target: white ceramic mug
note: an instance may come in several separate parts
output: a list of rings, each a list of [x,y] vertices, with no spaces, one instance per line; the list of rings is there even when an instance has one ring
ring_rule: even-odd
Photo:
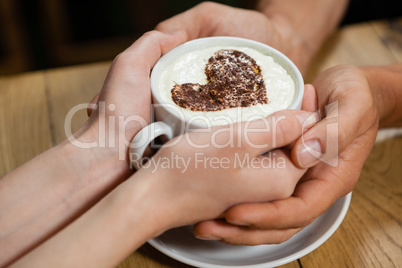
[[[287,109],[300,109],[304,92],[304,82],[301,73],[291,60],[277,50],[265,44],[248,39],[233,37],[207,37],[193,40],[185,43],[173,49],[161,57],[154,67],[152,71],[150,80],[152,93],[154,118],[152,123],[138,132],[131,142],[129,150],[130,159],[132,166],[136,169],[141,168],[141,160],[147,147],[158,137],[163,136],[168,140],[192,129],[208,127],[208,122],[199,117],[191,119],[187,118],[174,107],[174,104],[168,104],[164,102],[159,91],[160,79],[163,71],[175,61],[179,57],[185,53],[211,47],[221,47],[225,46],[236,47],[247,47],[255,50],[265,55],[271,56],[275,62],[282,66],[293,80],[295,84],[295,92],[293,100]]]

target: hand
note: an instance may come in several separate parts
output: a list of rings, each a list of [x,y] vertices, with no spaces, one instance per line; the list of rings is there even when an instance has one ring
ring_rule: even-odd
[[[311,113],[300,111],[283,111],[274,114],[265,119],[199,130],[180,136],[168,142],[148,161],[146,165],[118,186],[83,215],[71,224],[21,259],[17,265],[24,267],[60,266],[60,259],[67,254],[75,257],[63,260],[62,267],[91,266],[101,266],[114,267],[146,241],[168,229],[218,217],[229,207],[242,202],[257,202],[289,197],[298,181],[305,171],[292,164],[289,151],[274,148],[287,145],[301,135],[302,131],[301,125]],[[268,149],[274,149],[262,155]]]
[[[156,201],[158,219],[164,219],[157,222],[166,229],[183,225],[196,223],[201,220],[212,219],[220,216],[228,208],[235,204],[251,202],[260,202],[288,198],[293,192],[296,184],[306,170],[295,166],[290,159],[290,151],[283,149],[275,149],[289,144],[299,137],[302,132],[301,124],[311,113],[300,111],[281,111],[273,114],[266,119],[240,123],[229,126],[223,126],[215,127],[209,130],[204,129],[185,134],[170,141],[166,144],[148,161],[146,165],[135,173],[134,178],[146,178],[147,183],[151,184],[152,193],[147,198]],[[272,150],[262,155],[266,150]],[[167,220],[169,224],[162,224]]]
[[[207,238],[213,237],[227,243],[252,245],[280,243],[287,240],[323,213],[339,198],[352,191],[358,180],[361,169],[374,144],[379,122],[378,101],[371,91],[370,85],[365,75],[359,68],[350,66],[339,66],[326,71],[317,77],[313,84],[315,87],[307,86],[302,109],[309,111],[314,111],[318,109],[323,119],[305,133],[295,143],[292,150],[292,159],[297,166],[306,168],[310,167],[298,184],[292,196],[286,199],[263,203],[243,204],[230,208],[225,214],[226,221],[208,221],[198,224],[194,231],[196,236]],[[315,96],[314,87],[317,92]]]
[[[149,76],[155,62],[165,53],[182,42],[183,42],[185,37],[184,32],[179,32],[173,35],[164,34],[156,31],[152,31],[147,33],[130,47],[116,57],[111,66],[101,92],[92,100],[88,111],[89,119],[77,135],[85,134],[84,140],[94,141],[98,142],[98,147],[106,147],[114,154],[118,153],[118,157],[121,165],[128,169],[127,156],[127,148],[131,140],[138,131],[150,123],[151,109],[151,96]],[[139,56],[138,51],[144,51]]]
[[[184,30],[187,34],[187,40],[211,36],[233,36],[251,39],[265,43],[281,51],[293,60],[302,72],[306,69],[309,60],[313,53],[310,49],[305,39],[301,36],[292,22],[284,16],[271,16],[269,18],[261,12],[231,7],[213,2],[203,2],[195,7],[162,22],[157,25],[156,30],[164,32],[174,32],[178,30]]]
[[[126,158],[127,152],[126,143],[134,136],[141,126],[141,122],[149,122],[150,100],[149,75],[152,67],[162,54],[182,42],[184,38],[183,34],[170,35],[154,32],[150,32],[117,57],[113,63],[99,98],[98,108],[81,129],[67,140],[35,158],[1,178],[0,183],[0,209],[2,216],[0,223],[0,266],[5,266],[41,243],[68,225],[97,202],[131,174]],[[122,117],[127,122],[131,119],[130,123],[124,124],[119,123]]]

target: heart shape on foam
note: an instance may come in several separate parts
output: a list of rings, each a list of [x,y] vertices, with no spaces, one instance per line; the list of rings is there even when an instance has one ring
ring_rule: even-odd
[[[266,93],[266,89],[260,66],[256,62],[255,60],[243,52],[235,50],[219,50],[213,56],[209,58],[205,68],[205,73],[207,77],[207,84],[203,85],[196,83],[175,84],[171,91],[173,101],[180,107],[194,111],[217,111],[230,108],[243,107],[247,107],[258,104],[268,104],[268,99]]]

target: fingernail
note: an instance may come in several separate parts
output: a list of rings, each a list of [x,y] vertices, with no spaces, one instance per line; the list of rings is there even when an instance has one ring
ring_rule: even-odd
[[[304,132],[311,128],[313,126],[319,121],[317,113],[299,113],[301,114],[296,114],[297,119],[299,120],[300,124],[302,127],[302,131]]]
[[[311,140],[307,141],[299,145],[297,157],[298,162],[301,167],[307,168],[318,162],[320,157],[322,154],[322,150],[320,142],[316,139]]]
[[[197,235],[196,238],[201,240],[205,240],[218,241],[222,239],[215,236],[209,234],[205,234],[203,235]]]

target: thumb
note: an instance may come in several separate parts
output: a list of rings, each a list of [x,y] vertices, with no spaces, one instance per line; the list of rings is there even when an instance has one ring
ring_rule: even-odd
[[[320,109],[319,114],[323,119],[305,133],[296,141],[292,150],[292,159],[297,166],[304,168],[311,167],[322,161],[332,166],[338,166],[338,155],[343,152],[346,148],[352,145],[354,140],[364,134],[370,129],[378,124],[378,116],[373,96],[367,79],[360,69],[352,66],[340,66],[329,69],[321,74],[315,79],[314,84],[317,94],[318,106]]]
[[[340,122],[338,105],[338,101],[336,101],[325,108],[326,117],[317,123],[310,120],[318,120],[317,117],[310,118],[308,123],[306,120],[304,124],[309,124],[316,123],[314,126],[305,133],[303,133],[299,139],[295,143],[292,150],[292,158],[295,164],[303,168],[311,167],[322,161],[332,166],[337,166],[338,162],[338,157],[339,151],[347,147],[352,140],[342,140],[343,143],[340,149],[339,136],[346,137],[351,136],[352,138],[356,134],[350,133],[344,133],[340,134],[339,128]],[[354,132],[353,126],[352,128],[348,128],[347,132]],[[342,122],[344,126],[347,122]]]
[[[302,168],[312,167],[321,161],[332,166],[338,166],[338,155],[342,152],[358,137],[365,133],[372,125],[375,120],[371,118],[369,105],[365,106],[364,101],[358,102],[353,98],[346,98],[346,99],[334,101],[325,106],[323,119],[317,123],[311,122],[311,118],[304,123],[309,125],[313,123],[313,127],[301,136],[295,143],[292,150],[292,159],[296,165]],[[308,129],[303,126],[303,129]]]

